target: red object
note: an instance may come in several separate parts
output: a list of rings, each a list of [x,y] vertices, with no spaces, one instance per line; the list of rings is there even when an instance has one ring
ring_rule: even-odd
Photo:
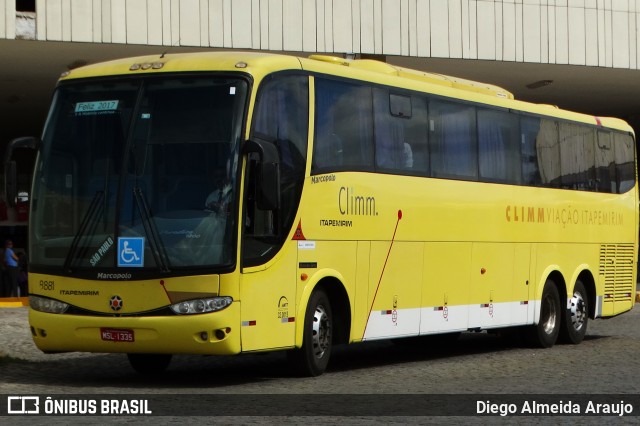
[[[292,239],[293,240],[306,240],[306,239],[303,233],[301,225],[301,220],[300,220],[296,230]]]
[[[16,220],[20,222],[24,222],[28,221],[29,203],[27,202],[18,202],[16,205]]]

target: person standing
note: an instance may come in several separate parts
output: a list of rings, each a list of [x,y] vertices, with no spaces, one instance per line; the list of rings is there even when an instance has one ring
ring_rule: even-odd
[[[10,294],[8,295],[11,297],[20,297],[20,291],[18,285],[18,275],[19,271],[18,266],[18,257],[13,250],[13,243],[10,239],[5,242],[5,262],[7,274],[8,285]]]

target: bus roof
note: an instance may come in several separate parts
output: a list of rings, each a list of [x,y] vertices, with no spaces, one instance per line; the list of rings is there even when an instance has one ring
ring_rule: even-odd
[[[514,99],[513,94],[502,88],[494,85],[463,79],[446,75],[423,72],[411,69],[396,66],[376,60],[365,59],[353,60],[342,59],[334,56],[318,55],[311,55],[309,59],[321,61],[384,74],[396,76],[408,79],[441,85],[454,88],[498,97],[508,99]]]
[[[238,52],[224,51],[222,52],[203,52],[168,54],[162,54],[134,57],[120,59],[84,66],[62,74],[61,80],[104,76],[131,75],[135,73],[156,73],[198,71],[246,71],[250,73],[266,74],[286,69],[301,69],[300,59],[292,56],[254,52]]]
[[[361,80],[431,93],[438,95],[559,118],[612,128],[633,134],[632,128],[624,121],[616,118],[594,116],[560,109],[552,105],[538,104],[515,100],[512,93],[498,86],[444,75],[424,72],[401,67],[370,59],[357,59],[353,60],[327,55],[312,55],[308,58],[300,58],[289,55],[255,52],[220,51],[222,52],[202,52],[152,55],[120,59],[85,66],[63,73],[60,80],[135,74],[195,71],[234,71],[245,72],[259,79],[273,72],[284,70],[302,70]]]

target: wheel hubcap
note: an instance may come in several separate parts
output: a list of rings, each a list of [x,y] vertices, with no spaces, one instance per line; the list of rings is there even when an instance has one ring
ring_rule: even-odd
[[[586,320],[587,316],[586,308],[586,304],[582,296],[579,292],[575,292],[573,296],[570,300],[570,313],[572,324],[575,330],[580,330],[583,326]]]
[[[331,326],[329,319],[323,306],[319,305],[316,308],[313,320],[312,332],[313,344],[313,351],[316,358],[321,358],[327,349],[329,349],[331,342]]]

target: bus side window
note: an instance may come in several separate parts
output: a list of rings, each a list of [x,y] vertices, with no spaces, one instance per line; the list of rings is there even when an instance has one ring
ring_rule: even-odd
[[[601,131],[597,131],[597,143],[595,152],[596,180],[598,187],[598,191],[616,193],[617,191],[616,166],[615,168],[614,146],[612,143],[612,136],[609,132]]]
[[[516,115],[507,112],[482,108],[478,108],[477,116],[478,122],[479,164],[480,179],[484,181],[519,184],[521,180],[521,170],[519,158],[520,154],[520,147],[518,143],[518,120]]]
[[[475,106],[436,100],[429,100],[429,121],[432,176],[465,180],[478,180],[478,174],[476,116]]]
[[[405,143],[404,124],[411,116],[411,105],[409,97],[390,94],[388,90],[376,88],[373,90],[374,110],[374,130],[376,165],[379,169],[396,171],[413,166],[412,150],[409,145]]]
[[[634,187],[635,181],[634,141],[632,137],[627,134],[613,133],[615,150],[614,148],[615,156],[616,170],[618,182],[618,193],[625,193]]]
[[[539,161],[537,153],[536,142],[540,127],[540,119],[532,117],[521,117],[520,122],[521,163],[522,169],[522,181],[524,185],[537,186],[541,186],[541,179],[539,167]]]
[[[324,79],[316,78],[315,84],[316,94],[316,120],[312,169],[312,174],[317,174],[343,170],[352,170],[369,171],[373,169],[373,136],[371,88],[367,86]]]
[[[412,114],[410,119],[405,121],[405,147],[410,147],[412,158],[412,164],[410,168],[410,173],[415,175],[428,176],[430,172],[429,163],[429,145],[428,124],[427,101],[425,97],[415,96],[411,97]]]
[[[562,187],[567,189],[582,190],[592,190],[595,186],[595,156],[594,152],[595,144],[595,132],[592,128],[582,125],[560,121],[559,126],[561,175]]]
[[[308,87],[309,76],[299,75],[277,75],[265,81],[260,89],[256,102],[252,134],[272,141],[277,149],[279,158],[281,206],[279,210],[267,211],[258,209],[255,197],[257,161],[253,158],[249,157],[246,193],[246,214],[243,218],[245,233],[244,257],[246,266],[263,263],[273,256],[286,237],[295,217],[303,186],[306,164],[309,108]]]
[[[550,119],[541,118],[539,130],[536,136],[536,150],[538,161],[538,166],[542,185],[548,187],[559,188],[561,185],[561,176],[560,153],[558,130],[558,122]]]

